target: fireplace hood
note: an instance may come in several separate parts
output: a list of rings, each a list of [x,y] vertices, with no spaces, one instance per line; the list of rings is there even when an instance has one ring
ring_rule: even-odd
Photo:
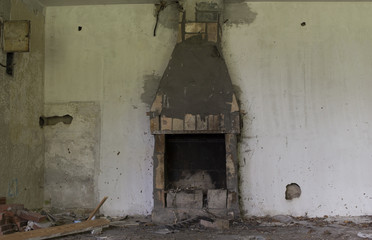
[[[184,17],[179,27],[180,31],[178,41],[175,47],[170,60],[162,78],[154,101],[150,109],[151,129],[152,134],[187,133],[239,133],[240,129],[239,122],[239,109],[226,64],[223,58],[219,45],[220,41],[219,22],[185,22]]]

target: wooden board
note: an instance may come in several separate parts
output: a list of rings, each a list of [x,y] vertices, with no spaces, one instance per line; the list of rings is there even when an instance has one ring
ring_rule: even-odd
[[[70,224],[42,229],[35,230],[27,232],[19,232],[3,236],[0,236],[0,240],[21,240],[28,239],[32,240],[47,239],[63,236],[89,231],[98,228],[103,228],[109,226],[110,221],[106,219],[96,219],[98,220],[85,221],[85,222]]]

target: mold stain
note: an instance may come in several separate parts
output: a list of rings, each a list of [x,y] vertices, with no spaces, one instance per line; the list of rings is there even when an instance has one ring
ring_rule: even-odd
[[[228,26],[244,24],[248,24],[248,25],[254,22],[257,16],[257,13],[253,11],[250,7],[246,2],[242,2],[236,1],[237,2],[226,4],[225,3],[224,20],[225,24]]]

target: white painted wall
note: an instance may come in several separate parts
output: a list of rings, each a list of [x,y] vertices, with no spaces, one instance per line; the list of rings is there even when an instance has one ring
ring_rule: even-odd
[[[371,144],[372,136],[372,109],[369,105],[372,101],[371,89],[372,63],[372,26],[371,3],[320,3],[253,3],[248,5],[257,13],[256,21],[249,25],[236,25],[224,28],[224,52],[233,81],[242,91],[241,97],[242,109],[248,113],[244,119],[244,127],[240,149],[242,185],[242,196],[245,210],[248,215],[285,214],[317,216],[328,215],[360,215],[372,213],[372,186],[371,182],[372,152]],[[293,182],[299,184],[302,189],[302,197],[289,201],[284,199],[285,186]],[[301,22],[306,22],[306,27],[301,26]]]
[[[333,215],[357,215],[372,214],[372,177],[370,173],[372,153],[370,146],[372,131],[370,124],[372,109],[368,106],[371,101],[372,51],[372,3],[292,3],[288,2],[266,3],[255,2],[247,4],[257,15],[252,24],[224,25],[223,30],[223,50],[233,83],[241,89],[241,109],[246,112],[240,146],[241,184],[243,208],[247,215],[285,214],[314,216]],[[160,25],[157,37],[152,36],[154,22],[153,5],[107,5],[103,6],[48,7],[46,13],[46,35],[45,98],[47,104],[92,101],[98,102],[101,107],[100,174],[98,180],[97,199],[107,195],[111,198],[103,207],[104,213],[110,215],[135,214],[149,214],[152,207],[152,165],[153,139],[149,132],[148,107],[140,98],[146,75],[162,75],[176,41],[176,32]],[[284,199],[285,186],[293,181],[302,187],[302,197],[289,201]],[[77,31],[78,26],[83,26],[82,32]],[[303,28],[300,22],[307,22]]]
[[[101,107],[101,123],[100,160],[97,198],[100,199],[107,195],[109,199],[103,206],[104,213],[111,215],[136,214],[150,214],[152,207],[152,165],[153,139],[149,131],[149,120],[146,114],[150,107],[140,100],[146,75],[162,75],[175,44],[176,38],[176,32],[159,25],[157,33],[159,37],[152,37],[155,21],[153,15],[153,5],[107,5],[101,6],[67,7],[48,7],[46,13],[46,33],[45,95],[46,103],[60,103],[92,101],[98,102]],[[75,140],[76,144],[85,144],[84,141]],[[46,155],[46,163],[53,160]],[[82,26],[82,30],[78,32],[78,26]]]

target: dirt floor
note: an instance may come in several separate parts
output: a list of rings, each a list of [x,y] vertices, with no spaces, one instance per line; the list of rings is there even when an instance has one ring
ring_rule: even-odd
[[[109,228],[103,229],[101,233],[97,234],[92,234],[91,232],[60,238],[59,239],[105,240],[126,239],[182,239],[189,240],[193,239],[240,240],[258,240],[281,239],[366,239],[372,239],[372,216],[356,217],[337,217],[333,218],[329,217],[321,218],[297,218],[281,215],[270,218],[269,217],[259,218],[251,218],[244,220],[230,221],[230,225],[229,229],[217,229],[207,228],[200,224],[200,219],[195,219],[180,224],[166,225],[156,225],[151,222],[150,218],[140,218],[128,217],[124,219],[111,219],[112,223]]]

